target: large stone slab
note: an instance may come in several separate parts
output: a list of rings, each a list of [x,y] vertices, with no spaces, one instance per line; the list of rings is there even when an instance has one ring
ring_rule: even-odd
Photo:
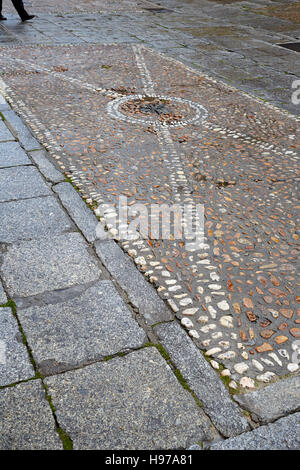
[[[224,385],[215,372],[202,355],[181,327],[177,323],[173,323],[158,325],[155,329],[161,343],[170,356],[172,361],[180,371],[190,387],[201,401],[205,411],[210,417],[214,424],[223,436],[234,436],[249,429],[247,421],[242,415],[238,407],[232,400]]]
[[[89,209],[80,196],[72,186],[71,184],[67,183],[60,183],[53,188],[55,192],[59,195],[60,200],[70,215],[77,225],[89,242],[95,241],[96,237],[96,229],[98,224],[98,220],[90,209]]]
[[[20,146],[18,142],[5,142],[0,144],[0,168],[32,164],[28,157],[24,151]]]
[[[7,297],[0,279],[0,305],[3,304],[5,304],[7,301]]]
[[[12,388],[8,388],[0,390],[0,406],[1,410],[0,433],[0,450],[47,450],[62,449],[62,444],[55,430],[55,422],[51,411],[45,397],[45,393],[42,387],[40,380],[37,380],[26,383],[20,384]]]
[[[33,377],[34,375],[34,370],[30,362],[26,348],[22,341],[22,338],[19,331],[17,322],[12,313],[11,308],[0,308],[0,386],[6,385]]]
[[[146,449],[171,449],[186,448],[199,441],[212,439],[211,426],[207,418],[188,392],[182,388],[169,367],[155,348],[147,348],[120,358],[113,359],[104,363],[99,363],[77,370],[51,377],[45,379],[54,405],[59,423],[71,438],[75,449],[119,449],[123,450]]]
[[[9,130],[1,118],[0,119],[0,141],[14,141],[15,139],[14,137]]]
[[[51,194],[50,190],[44,181],[36,168],[29,166],[18,167],[0,169],[0,202],[5,202],[5,201],[49,195]]]
[[[41,148],[41,146],[33,136],[27,127],[16,113],[11,110],[6,111],[1,112],[5,118],[12,128],[15,135],[21,143],[26,150],[31,150]]]
[[[15,297],[22,297],[35,295],[45,291],[49,291],[57,289],[63,289],[75,285],[82,284],[97,280],[101,272],[96,258],[89,253],[87,244],[79,233],[70,233],[47,238],[42,238],[38,240],[21,242],[11,245],[3,255],[3,262],[0,266],[0,271],[8,289],[10,296]]]
[[[19,316],[22,326],[36,362],[42,374],[48,375],[67,370],[79,365],[90,363],[110,355],[136,348],[141,347],[146,340],[145,332],[138,325],[113,285],[112,281],[101,281],[88,289],[84,287],[74,298],[51,305],[43,306],[36,305],[26,309],[19,310]]]
[[[299,450],[300,444],[300,413],[297,413],[280,419],[274,423],[259,427],[252,431],[243,434],[234,438],[215,444],[210,448],[213,450]]]
[[[0,203],[0,218],[1,222],[0,229],[0,242],[9,243],[22,240],[35,239],[61,233],[75,228],[70,218],[67,216],[54,197],[43,197],[23,200]]]
[[[294,376],[284,380],[283,380],[267,386],[263,389],[243,394],[235,397],[235,399],[240,405],[243,408],[250,412],[253,420],[263,423],[267,423],[296,411],[300,409],[300,376]]]
[[[50,162],[46,155],[46,152],[43,150],[38,150],[29,153],[34,162],[47,180],[48,180],[52,183],[58,183],[64,181],[64,176],[61,172],[56,169],[54,165]]]
[[[97,253],[102,262],[127,295],[132,304],[139,309],[139,312],[144,316],[147,323],[152,324],[162,321],[167,321],[173,319],[171,312],[153,288],[147,282],[130,259],[113,240],[101,241],[95,243]]]

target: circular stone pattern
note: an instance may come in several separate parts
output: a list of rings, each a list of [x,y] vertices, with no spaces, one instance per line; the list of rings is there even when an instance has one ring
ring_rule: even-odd
[[[207,110],[199,104],[182,98],[153,95],[130,95],[118,98],[108,103],[107,108],[109,115],[115,119],[126,121],[132,123],[150,126],[151,125],[158,127],[181,127],[207,118]]]

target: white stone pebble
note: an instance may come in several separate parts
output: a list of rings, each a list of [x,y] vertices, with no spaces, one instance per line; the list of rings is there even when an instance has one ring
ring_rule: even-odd
[[[221,375],[224,377],[232,375],[231,374],[231,373],[229,369],[225,369],[221,371]]]
[[[213,368],[217,370],[218,370],[220,366],[219,367],[219,363],[213,360],[210,362],[210,363]]]
[[[209,318],[207,317],[209,316],[201,315],[203,316],[199,316],[199,319],[198,317],[197,322],[202,323],[207,323]]]
[[[184,298],[186,299],[183,299],[179,302],[181,306],[186,306],[193,303],[192,300],[193,299],[188,298]]]
[[[185,317],[181,319],[181,323],[185,328],[190,329],[194,327],[192,326],[194,326],[192,321],[188,318]]]
[[[235,381],[232,381],[229,383],[229,387],[236,390],[237,388],[238,390],[238,387]]]
[[[215,332],[211,335],[213,339],[218,339],[222,337],[223,335],[223,333],[221,332]]]
[[[251,388],[251,389],[255,388],[255,385],[254,380],[248,377],[242,377],[239,382],[242,387],[245,388]]]
[[[299,365],[295,363],[290,363],[287,365],[287,369],[291,372],[294,372],[298,370],[299,369]]]
[[[195,330],[190,330],[189,333],[190,336],[195,339],[199,339],[199,335],[197,331]]]
[[[211,330],[216,329],[216,325],[214,324],[208,324],[210,325],[203,326],[201,329],[201,330],[203,333],[207,333]]]
[[[235,358],[236,356],[236,352],[234,351],[226,351],[226,352],[219,355],[218,358],[221,360],[230,360]]]
[[[226,300],[224,300],[220,302],[217,305],[221,310],[225,311],[229,310],[230,307],[229,306]]]
[[[168,301],[167,301],[172,310],[176,313],[176,311],[177,313],[179,309],[178,307],[172,299],[168,299]]]
[[[210,305],[207,307],[210,314],[213,319],[217,318],[216,317],[217,312],[214,308],[214,307]]]
[[[252,358],[252,363],[254,367],[260,371],[263,371],[264,369],[263,365],[258,362],[257,360],[253,359]]]
[[[211,349],[207,351],[206,350],[206,355],[209,356],[216,354],[222,351],[222,349],[218,347],[215,347]]]
[[[234,324],[233,326],[233,318],[230,316],[222,316],[219,321],[221,325],[227,328],[233,328]]]
[[[190,309],[185,309],[183,312],[184,315],[193,315],[200,309],[196,308],[188,308]]]
[[[180,285],[175,285],[168,288],[168,290],[172,292],[175,292],[182,289]]]
[[[166,270],[162,271],[161,275],[162,273],[162,276],[166,277],[170,277],[171,275],[169,271],[164,271]]]
[[[209,284],[208,287],[212,290],[219,290],[223,287],[221,285],[217,284]]]
[[[237,373],[242,374],[249,369],[249,366],[245,363],[239,363],[234,365],[234,369]]]
[[[264,382],[266,383],[273,379],[276,375],[275,373],[268,371],[263,374],[259,375],[256,377],[258,381]]]

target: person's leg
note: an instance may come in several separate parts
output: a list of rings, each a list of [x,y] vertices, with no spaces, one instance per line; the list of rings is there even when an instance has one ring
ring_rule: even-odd
[[[24,21],[34,18],[34,15],[29,15],[26,11],[24,7],[23,0],[12,0],[12,2],[19,15],[23,22]]]
[[[0,0],[0,20],[6,20],[6,19],[2,14],[2,0]]]

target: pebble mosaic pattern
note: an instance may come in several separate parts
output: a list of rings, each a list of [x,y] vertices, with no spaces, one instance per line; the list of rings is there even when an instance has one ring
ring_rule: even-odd
[[[267,382],[279,375],[296,372],[299,366],[293,361],[299,347],[300,315],[296,266],[299,246],[299,204],[298,198],[299,167],[297,123],[293,118],[208,78],[181,64],[140,46],[76,46],[76,55],[73,46],[61,46],[2,49],[0,62],[1,88],[9,100],[90,203],[117,205],[119,196],[126,196],[130,205],[142,203],[148,206],[153,203],[199,203],[205,206],[205,237],[198,249],[188,249],[184,240],[165,240],[151,239],[121,242],[122,247],[157,288],[196,343],[210,357],[212,366],[222,374],[230,376],[232,389],[239,385],[252,388],[259,382]],[[164,124],[146,123],[130,116],[120,119],[112,111],[114,103],[117,110],[124,101],[149,96],[182,102],[186,107],[183,121]],[[108,229],[116,211],[110,210],[104,215]],[[197,120],[193,119],[197,109],[201,110]]]

